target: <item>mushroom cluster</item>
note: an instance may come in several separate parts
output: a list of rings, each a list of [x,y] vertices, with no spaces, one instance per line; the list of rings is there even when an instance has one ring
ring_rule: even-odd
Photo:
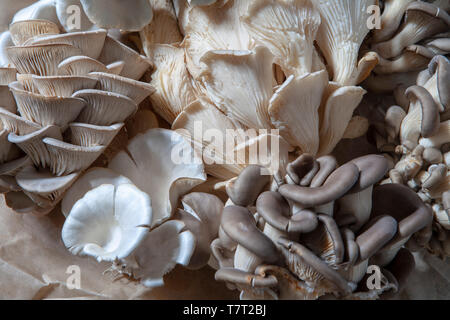
[[[392,294],[401,289],[414,266],[414,257],[404,246],[414,236],[429,226],[432,220],[432,212],[411,189],[399,184],[377,185],[388,171],[388,162],[382,155],[369,155],[358,158],[339,166],[332,156],[324,156],[316,159],[310,155],[304,154],[288,165],[286,178],[271,185],[269,176],[261,174],[262,166],[249,166],[233,181],[227,184],[226,189],[229,197],[222,214],[218,238],[212,242],[211,249],[217,261],[216,279],[227,283],[229,288],[241,291],[241,299],[310,299],[338,297],[345,299],[376,299],[383,293]],[[368,285],[367,271],[370,266],[380,268],[380,286],[373,288]]]
[[[202,132],[212,129],[218,131],[225,137],[227,129],[244,132],[248,129],[259,130],[255,139],[264,139],[269,136],[260,130],[278,129],[280,142],[286,150],[321,156],[330,153],[343,136],[356,136],[364,134],[366,127],[359,121],[350,121],[353,113],[366,91],[357,85],[367,77],[377,62],[375,54],[371,52],[359,58],[359,49],[369,30],[366,24],[368,6],[375,4],[375,0],[354,1],[350,0],[324,1],[299,0],[209,1],[174,1],[174,10],[164,0],[154,1],[157,7],[152,23],[140,32],[144,50],[155,66],[150,84],[157,90],[150,98],[155,111],[176,130],[189,137],[200,152],[207,142],[195,139],[195,123],[203,123]],[[232,165],[228,160],[236,157],[235,152],[249,146],[237,144],[235,149],[226,153],[215,152],[215,161],[205,161],[207,172],[220,179],[231,179],[241,172],[245,165]],[[164,25],[164,33],[158,30],[157,22]],[[216,150],[225,150],[221,144]],[[211,165],[212,162],[224,165]]]
[[[125,45],[107,35],[107,31],[102,29],[82,32],[60,33],[60,27],[50,20],[35,19],[16,21],[10,25],[9,32],[13,45],[6,48],[7,64],[0,69],[1,92],[0,117],[1,145],[0,170],[1,192],[5,192],[6,203],[17,212],[43,215],[49,213],[62,198],[65,192],[75,181],[83,170],[87,169],[106,149],[124,126],[125,121],[137,111],[140,103],[155,91],[150,84],[138,81],[151,65],[147,59]]]
[[[375,135],[378,149],[391,161],[392,168],[389,172],[389,178],[385,179],[382,183],[394,183],[406,185],[412,190],[428,205],[432,208],[435,222],[417,236],[415,248],[419,246],[425,246],[433,253],[442,257],[450,256],[450,122],[450,62],[445,56],[437,55],[431,61],[427,68],[419,73],[416,83],[405,90],[404,95],[395,95],[397,105],[393,105],[386,108],[382,105],[377,108],[381,116],[379,122],[372,123],[376,129]]]
[[[418,73],[425,68],[433,57],[437,55],[448,55],[450,51],[450,40],[449,36],[450,22],[450,2],[446,0],[419,1],[415,0],[386,0],[381,2],[384,7],[379,28],[375,30],[364,46],[376,52],[379,62],[374,69],[374,73],[365,81],[364,86],[374,91],[381,92],[390,92],[398,87],[397,90],[403,90],[413,84]]]

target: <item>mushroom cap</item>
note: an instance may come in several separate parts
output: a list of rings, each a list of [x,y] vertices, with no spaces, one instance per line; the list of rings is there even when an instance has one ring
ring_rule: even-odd
[[[348,193],[354,193],[359,192],[375,184],[381,180],[385,175],[388,172],[389,166],[388,160],[384,156],[380,155],[366,155],[350,161],[350,162],[356,165],[360,172],[358,181],[356,183]]]
[[[106,66],[102,63],[96,60],[86,56],[80,55],[74,55],[67,58],[60,62],[57,66],[58,74],[65,75],[70,75],[74,76],[78,75],[82,76],[87,74],[91,72],[107,72],[108,70]]]
[[[33,20],[28,20],[18,21],[13,23],[9,26],[9,30],[11,34],[11,37],[15,45],[22,45],[28,40],[36,36],[50,35],[59,34],[59,29],[58,25],[48,20],[44,20],[37,19]]]
[[[300,184],[301,181],[312,169],[314,165],[314,157],[311,155],[307,154],[303,154],[300,156],[295,160],[287,165],[286,170],[287,173],[292,181],[296,184]]]
[[[292,216],[289,215],[291,210],[288,202],[277,192],[268,191],[261,194],[257,199],[256,206],[257,211],[264,219],[269,224],[279,230],[285,232],[300,232],[305,233],[313,231],[317,227],[318,221],[316,215],[310,211],[304,210],[297,212]]]
[[[437,133],[439,129],[440,118],[439,113],[439,109],[434,101],[432,96],[425,88],[418,86],[411,86],[404,92],[411,102],[417,100],[420,102],[422,110],[421,135],[426,138],[430,137]]]
[[[44,77],[33,75],[32,77],[34,86],[38,89],[39,93],[45,96],[67,97],[71,97],[73,93],[79,90],[86,89],[93,89],[97,83],[96,80],[86,76],[44,76]]]
[[[102,185],[86,193],[83,198],[76,202],[65,222],[62,231],[62,240],[71,253],[78,255],[86,255],[94,257],[99,261],[112,261],[125,258],[135,250],[148,234],[147,226],[151,223],[152,213],[150,197],[132,184],[124,184],[116,187],[112,185]]]
[[[74,144],[87,147],[96,146],[108,146],[111,142],[116,136],[123,127],[125,123],[120,123],[114,124],[110,126],[100,126],[83,123],[69,123],[70,135],[70,142]]]
[[[41,129],[41,126],[34,122],[25,119],[13,113],[12,113],[5,109],[0,107],[0,121],[5,129],[9,132],[13,132],[19,135],[25,135]]]
[[[151,22],[153,15],[152,8],[148,0],[129,0],[125,2],[118,0],[97,0],[93,1],[87,0],[80,0],[84,10],[89,19],[96,25],[102,28],[111,29],[120,29],[124,31],[139,31]]]
[[[437,72],[437,85],[440,101],[446,110],[450,108],[450,90],[448,86],[450,82],[450,64],[449,59],[442,55],[438,55],[433,58],[430,62],[428,69],[430,74],[433,74]]]
[[[254,204],[258,196],[262,190],[270,181],[270,175],[264,174],[266,170],[264,167],[257,165],[249,165],[242,171],[236,179],[231,181],[227,184],[226,189],[228,195],[234,204],[241,206],[248,206]]]
[[[221,221],[221,226],[227,235],[234,241],[260,258],[264,261],[269,263],[273,263],[277,261],[279,257],[277,250],[274,244],[262,231],[257,228],[255,219],[249,210],[246,208],[238,206],[226,206],[223,211]]]
[[[291,185],[285,184],[280,187],[279,191],[284,197],[296,202],[306,207],[318,206],[333,201],[347,193],[357,181],[359,176],[359,169],[354,163],[347,163],[337,169],[329,176],[321,187],[304,187],[296,185]]]

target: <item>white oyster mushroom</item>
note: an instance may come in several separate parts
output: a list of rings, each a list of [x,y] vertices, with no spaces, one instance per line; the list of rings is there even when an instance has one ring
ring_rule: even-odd
[[[90,168],[84,175],[78,179],[66,193],[61,203],[61,210],[64,216],[68,216],[72,208],[77,201],[84,197],[87,192],[100,186],[104,184],[108,184],[116,186],[116,187],[123,184],[132,184],[130,180],[126,177],[122,176],[107,168]]]
[[[33,20],[37,19],[42,20],[47,20],[53,22],[60,26],[58,17],[56,13],[55,0],[40,0],[27,7],[24,8],[17,12],[13,18],[12,22],[15,22],[29,20]]]
[[[127,151],[120,151],[110,162],[109,168],[118,173],[130,179],[134,184],[151,197],[152,201],[153,214],[152,227],[157,226],[171,217],[180,197],[199,184],[206,181],[206,174],[201,160],[197,156],[189,143],[179,134],[170,130],[158,128],[152,129],[143,134],[139,134],[128,143]]]
[[[112,185],[103,185],[90,191],[75,204],[65,222],[62,231],[62,240],[72,254],[92,256],[99,261],[112,261],[128,257],[150,233],[148,227],[151,222],[152,216],[151,202],[149,196],[130,183],[116,186]]]
[[[151,231],[142,243],[130,257],[125,260],[125,265],[130,268],[134,278],[139,279],[144,286],[152,288],[164,285],[163,276],[170,272],[177,264],[187,266],[194,252],[196,240],[193,234],[189,231],[183,231],[186,225],[182,222],[177,220],[172,220],[164,223]]]
[[[56,0],[56,9],[57,15],[61,24],[66,32],[88,31],[97,29],[98,27],[93,24],[86,15],[81,5],[80,0]],[[79,25],[76,25],[74,18],[74,13],[76,13],[79,8]],[[72,6],[77,6],[77,8]]]
[[[151,22],[153,16],[152,9],[149,0],[129,0],[125,1],[117,0],[81,0],[81,3],[86,14],[90,21],[99,27],[109,29],[120,29],[124,31],[140,31]]]
[[[0,34],[0,67],[8,67],[10,64],[6,48],[13,46],[14,44],[12,40],[11,35],[9,31],[6,31]]]
[[[0,32],[3,32],[7,30],[11,22],[13,17],[17,11],[34,3],[37,0],[3,0],[2,3],[2,9],[0,13]]]

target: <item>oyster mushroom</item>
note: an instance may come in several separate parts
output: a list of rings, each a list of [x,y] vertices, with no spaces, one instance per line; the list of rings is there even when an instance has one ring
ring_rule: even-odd
[[[46,20],[27,20],[23,21],[18,21],[10,25],[9,29],[14,45],[22,45],[30,39],[31,39],[35,36],[44,35],[52,35],[59,34],[59,29],[58,25],[50,21]]]
[[[368,7],[375,4],[374,0],[353,1],[349,0],[329,1],[321,0],[315,2],[322,18],[322,22],[317,33],[317,42],[333,72],[333,80],[339,84],[352,86],[363,80],[369,75],[370,71],[376,64],[376,58],[367,56],[358,62],[358,53],[361,45],[369,30],[366,23],[369,17]]]
[[[149,196],[131,184],[124,184],[117,186],[105,184],[98,187],[88,192],[79,200],[75,204],[65,222],[62,231],[62,239],[66,247],[75,255],[85,255],[94,257],[99,261],[112,261],[128,257],[148,235],[148,230],[152,217],[152,210]]]
[[[352,231],[356,231],[368,221],[372,210],[372,195],[373,185],[380,181],[384,177],[388,170],[388,162],[384,156],[378,155],[368,155],[350,161],[357,166],[359,170],[359,177],[356,183],[345,196],[341,197],[338,201],[339,211],[335,219],[339,219],[340,214],[351,215],[356,219],[349,227]]]
[[[433,217],[431,209],[425,205],[417,195],[406,186],[395,184],[385,184],[374,189],[373,206],[373,216],[388,214],[396,219],[398,223],[398,230],[394,238],[387,244],[371,259],[377,264],[383,266],[389,263],[395,256],[402,245],[406,243],[413,234],[431,224]]]
[[[121,151],[111,160],[108,167],[114,171],[128,178],[139,188],[152,198],[153,215],[152,226],[158,225],[171,217],[175,209],[178,198],[206,179],[202,162],[197,157],[189,144],[176,132],[164,129],[152,129],[143,134],[139,134],[128,143],[127,152]]]
[[[55,4],[53,0],[39,0],[20,10],[13,16],[12,23],[20,21],[29,20],[45,20],[53,22],[59,26],[59,21],[56,12]]]
[[[401,23],[405,12],[409,4],[415,0],[385,0],[384,3],[384,8],[383,13],[381,17],[381,29],[374,30],[373,37],[373,42],[379,42],[384,41],[390,39],[394,35]]]
[[[80,0],[55,0],[56,13],[59,21],[63,28],[67,32],[74,32],[94,30],[98,28],[91,22],[82,8]],[[78,11],[72,11],[68,10],[72,6],[77,6],[79,10],[79,20],[80,24],[77,25],[74,20],[73,13]]]
[[[77,91],[84,89],[92,89],[96,86],[97,82],[96,80],[89,77],[83,76],[47,76],[43,77],[34,75],[33,74],[32,79],[34,87],[36,87],[40,94],[45,96],[58,97],[70,97]]]

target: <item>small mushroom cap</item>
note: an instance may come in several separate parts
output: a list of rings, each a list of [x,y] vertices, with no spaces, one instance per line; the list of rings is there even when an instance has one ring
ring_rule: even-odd
[[[303,233],[310,232],[316,228],[318,223],[316,215],[310,211],[304,210],[298,212],[292,216],[290,216],[290,207],[288,202],[277,192],[268,191],[261,194],[257,199],[256,206],[257,211],[264,219],[269,224],[279,230],[285,232],[301,232]]]
[[[99,261],[112,261],[125,258],[131,254],[145,238],[148,234],[148,230],[145,226],[150,224],[152,216],[151,202],[149,196],[131,184],[124,184],[116,187],[112,185],[102,185],[88,192],[75,204],[66,220],[62,229],[62,240],[71,253],[78,255],[86,255],[94,257]]]
[[[359,192],[375,184],[381,180],[385,175],[388,171],[389,164],[387,159],[381,155],[368,155],[355,159],[351,160],[351,163],[355,164],[358,168],[360,172],[358,181],[356,183],[348,193],[352,193]]]
[[[249,165],[242,171],[236,179],[231,181],[227,184],[226,189],[228,195],[234,204],[245,207],[254,204],[258,196],[261,192],[264,187],[270,182],[270,175],[266,174],[266,170],[264,167],[257,165]]]
[[[421,135],[426,138],[434,135],[438,131],[440,122],[439,109],[430,93],[424,88],[419,86],[411,86],[404,92],[410,101],[419,100],[422,108],[422,116]]]
[[[398,236],[402,238],[407,237],[416,232],[422,229],[431,223],[433,218],[432,210],[427,205],[423,203],[419,196],[412,190],[406,186],[398,184],[385,184],[374,188],[373,195],[373,199],[372,216],[375,216],[387,214],[395,218],[398,223]]]
[[[356,242],[359,247],[360,256],[360,260],[366,260],[372,256],[394,237],[397,231],[397,221],[390,216],[381,216],[371,220],[357,237]]]
[[[64,176],[54,176],[51,172],[47,170],[37,169],[33,166],[28,166],[20,170],[16,176],[16,180],[19,186],[24,190],[28,192],[39,194],[49,194],[57,192],[63,190],[63,191],[70,187],[75,181],[79,177],[79,173],[74,173]]]
[[[268,263],[273,263],[277,261],[279,257],[277,250],[273,242],[263,233],[257,228],[255,219],[249,210],[243,207],[237,206],[226,206],[222,212],[221,226],[225,232],[230,238]]]
[[[285,184],[280,187],[279,191],[284,197],[296,202],[306,207],[312,207],[322,205],[338,199],[350,190],[353,185],[357,182],[359,175],[359,169],[354,163],[347,163],[337,169],[329,176],[321,187],[305,187]]]
[[[129,0],[125,2],[120,0],[97,0],[93,1],[87,0],[81,0],[81,3],[86,14],[91,22],[102,28],[111,29],[120,29],[124,31],[139,31],[151,22],[153,15],[152,8],[148,0]]]
[[[288,164],[286,169],[287,173],[292,180],[295,184],[300,184],[300,183],[302,179],[309,171],[313,169],[314,163],[314,157],[308,154],[302,154],[302,155],[292,162]]]

